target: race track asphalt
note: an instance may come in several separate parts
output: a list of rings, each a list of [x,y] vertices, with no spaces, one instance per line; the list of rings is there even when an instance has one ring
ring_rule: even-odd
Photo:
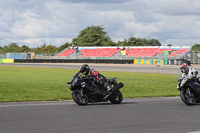
[[[76,105],[73,101],[63,101],[41,102],[7,103],[0,103],[0,132],[3,133],[197,133],[200,129],[199,123],[200,121],[200,106],[187,106],[181,101],[179,97],[167,97],[163,98],[141,98],[125,99],[120,105],[115,105],[110,103],[106,103],[90,104],[86,106],[80,106]]]
[[[154,73],[172,74],[180,74],[180,71],[179,66],[173,65],[163,65],[160,67],[156,67],[156,65],[149,65],[131,64],[88,64],[90,67],[99,71],[120,71],[137,72]],[[80,66],[84,64],[81,63],[16,63],[12,64],[0,64],[1,65],[12,65],[17,66],[42,67],[56,68],[71,69],[80,69]]]
[[[138,98],[124,99],[122,103],[118,105],[116,105],[109,103],[104,103],[90,104],[86,106],[78,106],[72,100],[66,101],[33,102],[22,102],[0,103],[0,133],[107,133],[105,132],[114,133],[200,133],[200,106],[188,106],[183,103],[179,97],[165,97],[163,98]],[[121,71],[140,72],[157,73],[180,74],[179,66],[165,66],[157,67],[153,65],[146,66],[148,65],[118,64],[89,64],[94,68],[100,71]],[[3,65],[10,65],[42,67],[51,67],[67,69],[78,69],[82,64],[0,64]]]

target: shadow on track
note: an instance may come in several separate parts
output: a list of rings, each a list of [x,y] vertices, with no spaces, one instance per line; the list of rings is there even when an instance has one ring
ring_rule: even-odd
[[[117,105],[117,106],[121,105],[134,104],[139,104],[136,102],[131,102],[125,101],[127,102],[123,102],[120,104],[113,104],[109,102],[95,103],[90,103],[86,105],[83,105],[84,106],[94,106],[107,105]],[[76,103],[73,104],[78,105]],[[80,106],[79,104],[78,106]],[[82,105],[81,105],[81,106],[82,106]]]

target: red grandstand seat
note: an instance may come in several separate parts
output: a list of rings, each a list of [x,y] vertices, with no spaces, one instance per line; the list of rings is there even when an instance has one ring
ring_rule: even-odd
[[[167,50],[166,49],[152,48],[132,48],[129,50],[130,49],[126,49],[127,57],[152,57],[160,53],[162,53],[163,50]]]
[[[75,49],[68,49],[66,50],[60,54],[56,56],[62,57],[66,57],[73,53],[73,52],[77,50]]]
[[[119,51],[115,48],[99,48],[95,49],[82,49],[81,51],[81,55],[82,53],[81,57],[110,57],[117,53]]]
[[[189,49],[178,49],[178,50],[174,52],[170,55],[168,56],[171,57],[175,57],[181,55],[179,54],[183,54],[189,51]]]

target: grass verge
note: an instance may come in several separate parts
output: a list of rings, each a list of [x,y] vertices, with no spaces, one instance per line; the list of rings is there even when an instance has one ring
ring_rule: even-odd
[[[65,83],[72,79],[72,76],[79,70],[71,69],[47,68],[30,67],[14,66],[0,66],[0,102],[5,102],[28,101],[41,101],[58,100],[62,100],[71,99],[71,92],[68,88],[68,85]],[[121,90],[125,98],[142,97],[155,97],[172,96],[176,96],[180,93],[176,90],[177,76],[178,75],[158,74],[143,73],[121,72],[114,72],[102,71],[100,72],[108,78],[118,77],[119,81],[124,83],[124,87]]]

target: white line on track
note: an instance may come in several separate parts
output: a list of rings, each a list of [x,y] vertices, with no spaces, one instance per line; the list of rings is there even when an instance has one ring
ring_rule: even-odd
[[[76,103],[72,100],[69,100],[65,101],[49,101],[33,102],[18,102],[4,103],[0,103],[0,108],[5,107],[13,107],[28,106],[43,106],[58,105],[65,105],[74,104]],[[130,102],[145,101],[166,100],[170,100],[180,98],[178,97],[156,97],[152,98],[126,98],[122,101],[125,102]]]
[[[0,108],[3,107],[12,107],[27,106],[42,106],[57,105],[63,105],[72,104],[72,102],[68,102],[72,100],[70,100],[68,101],[62,101],[58,102],[60,101],[52,102],[54,101],[50,102],[34,102],[26,103],[28,102],[22,103],[8,103],[4,104],[6,103],[0,104]]]

